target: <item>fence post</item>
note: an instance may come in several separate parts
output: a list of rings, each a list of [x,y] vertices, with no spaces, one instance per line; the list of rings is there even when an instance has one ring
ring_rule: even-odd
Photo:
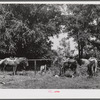
[[[35,76],[36,74],[36,60],[34,60],[35,72]]]

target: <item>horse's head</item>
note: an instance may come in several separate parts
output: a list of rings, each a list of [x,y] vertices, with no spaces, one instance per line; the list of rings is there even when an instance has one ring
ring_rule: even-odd
[[[21,64],[22,65],[25,70],[27,66],[28,67],[29,66],[28,61],[28,59],[24,57],[21,57],[17,59],[18,64]]]
[[[28,59],[27,58],[23,58],[23,62],[22,60],[24,69],[27,69],[25,68],[29,66]]]

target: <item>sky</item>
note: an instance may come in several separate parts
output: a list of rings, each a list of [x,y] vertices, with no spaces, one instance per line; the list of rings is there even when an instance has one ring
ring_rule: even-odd
[[[67,37],[67,34],[66,33],[63,33],[59,34],[59,37],[55,36],[49,39],[53,42],[53,46],[52,49],[56,50],[58,46],[59,48],[60,44],[59,46],[59,40],[60,42],[62,38]],[[71,38],[69,39],[70,43],[70,47],[72,51],[73,50],[75,49],[75,44],[76,44],[73,40],[73,38]]]
[[[59,45],[59,41],[60,42],[62,38],[67,37],[67,34],[65,33],[61,33],[61,35],[60,33],[58,37],[56,36],[50,38],[50,39],[53,43],[53,45],[52,49],[57,50],[57,47],[61,46]],[[71,50],[75,50],[74,54],[76,54],[74,55],[78,54],[78,52],[75,48],[76,44],[77,45],[73,40],[73,38],[71,38],[69,39],[70,43],[70,48]]]

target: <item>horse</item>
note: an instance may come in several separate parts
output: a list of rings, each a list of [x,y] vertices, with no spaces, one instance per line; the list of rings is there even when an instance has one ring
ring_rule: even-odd
[[[47,67],[46,63],[44,66],[43,64],[40,68],[40,70],[41,76],[44,71],[46,74]]]
[[[59,71],[59,76],[62,75],[63,62],[62,58],[60,57],[56,57],[53,61],[53,67],[57,68],[58,69],[59,69],[60,73]],[[56,73],[56,71],[54,72]],[[56,75],[57,74],[55,74],[55,75]]]
[[[89,59],[90,63],[93,63],[91,68],[92,68],[93,75],[95,75],[97,71],[98,63],[97,59],[94,57],[90,57]]]
[[[76,60],[72,58],[68,58],[66,61],[66,62],[63,63],[62,72],[64,75],[66,71],[69,70],[73,71],[74,73],[72,74],[75,74],[76,73],[77,65],[78,64]],[[73,78],[73,75],[72,76]]]
[[[15,75],[17,66],[16,61],[17,57],[16,59],[4,58],[6,59],[3,59],[1,64],[3,65],[3,73],[5,69],[7,66],[12,66],[13,68],[13,75]]]
[[[22,57],[18,58],[17,57],[12,59],[10,58],[5,58],[2,62],[1,64],[5,65],[4,66],[3,71],[3,73],[5,69],[8,65],[13,67],[13,74],[14,76],[17,72],[17,68],[19,65],[23,65],[24,69],[28,66],[28,60],[26,58]]]
[[[65,72],[69,67],[69,58],[68,58],[63,62],[63,66],[61,68],[62,71],[61,71],[63,75]]]
[[[80,59],[81,64],[79,65],[83,66],[82,65],[86,67],[87,67],[87,72],[89,75],[90,76],[96,75],[95,74],[97,71],[97,63],[98,63],[96,58],[92,57],[88,58],[90,59],[82,59],[84,58]]]
[[[95,75],[95,70],[94,72],[95,68],[95,61],[90,61],[89,65],[88,66],[87,72],[91,78],[93,75]]]
[[[89,61],[94,61],[95,66],[94,71],[95,74],[97,72],[98,62],[96,58],[95,57],[91,57],[90,56]]]
[[[24,69],[28,68],[26,67],[29,66],[28,59],[24,57],[20,57],[16,59],[16,61],[17,65],[21,67],[21,65]]]
[[[87,59],[83,58],[81,59],[80,60],[79,65],[82,66],[82,65],[86,67],[90,64],[90,61]]]

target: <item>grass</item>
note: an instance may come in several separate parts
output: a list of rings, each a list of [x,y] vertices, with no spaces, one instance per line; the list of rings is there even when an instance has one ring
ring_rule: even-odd
[[[54,77],[52,74],[52,73],[47,72],[46,74],[42,75],[41,75],[38,73],[35,75],[34,71],[28,71],[24,72],[19,72],[17,73],[19,74],[14,76],[10,74],[13,72],[6,72],[5,77],[3,73],[4,72],[0,72],[0,88],[3,89],[100,89],[100,74],[98,71],[98,75],[91,78],[89,78],[85,75],[77,76],[73,78],[63,77]]]

